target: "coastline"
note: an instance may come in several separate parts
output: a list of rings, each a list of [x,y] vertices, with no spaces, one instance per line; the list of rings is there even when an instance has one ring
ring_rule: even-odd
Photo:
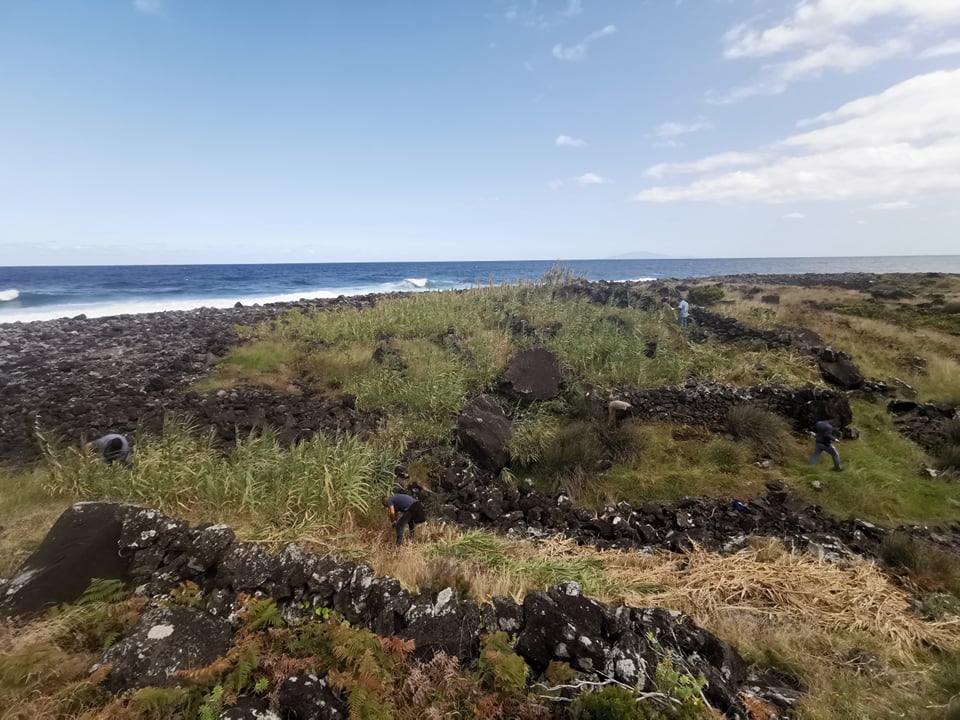
[[[295,309],[367,308],[381,299],[405,297],[414,293],[396,292],[223,308],[206,308],[90,318],[82,317],[0,324],[0,373],[4,378],[0,398],[7,410],[0,419],[0,461],[29,461],[37,458],[38,448],[34,433],[35,425],[69,442],[102,430],[132,433],[138,428],[157,429],[167,413],[190,413],[217,427],[222,439],[229,442],[238,430],[266,424],[279,428],[285,441],[297,440],[322,427],[363,431],[379,422],[338,401],[329,402],[307,388],[278,404],[277,397],[255,388],[201,396],[184,392],[241,340],[235,328],[273,319]],[[882,277],[888,281],[896,278],[865,273],[770,275],[748,274],[695,279],[744,285],[763,284],[825,285],[868,291]],[[648,287],[650,282],[586,281],[589,286],[630,289]],[[683,279],[663,279],[654,282],[683,286]],[[930,273],[903,273],[900,280]]]

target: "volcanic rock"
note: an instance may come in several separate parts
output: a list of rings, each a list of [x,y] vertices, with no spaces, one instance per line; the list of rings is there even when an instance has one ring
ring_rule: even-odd
[[[99,663],[113,665],[106,683],[115,692],[147,686],[168,687],[181,685],[183,680],[175,674],[178,670],[186,670],[204,667],[225,653],[231,646],[233,634],[230,624],[205,612],[182,606],[151,609],[142,616],[130,634],[107,651]]]
[[[520,351],[509,360],[506,370],[500,380],[498,386],[499,392],[514,400],[528,402],[550,400],[559,394],[561,377],[558,362],[553,352],[543,347],[536,347]]]
[[[462,448],[479,466],[496,473],[510,461],[507,446],[512,434],[511,424],[493,397],[482,395],[474,399],[460,414],[457,421],[457,437]]]

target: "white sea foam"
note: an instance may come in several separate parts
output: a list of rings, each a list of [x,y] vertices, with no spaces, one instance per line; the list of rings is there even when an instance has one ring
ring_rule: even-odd
[[[657,277],[637,277],[639,278],[633,278],[626,281],[628,282],[647,282],[657,280]]]
[[[428,282],[428,278],[408,278],[404,281],[418,288],[425,288]]]
[[[168,311],[183,311],[201,308],[231,308],[239,301],[245,306],[283,302],[294,302],[299,300],[330,299],[343,295],[348,296],[378,293],[427,291],[427,280],[423,279],[423,285],[415,285],[413,280],[407,280],[361,286],[317,289],[265,296],[165,299],[157,298],[153,299],[65,304],[34,308],[12,308],[8,310],[0,310],[0,323],[23,321],[27,322],[72,317],[82,314],[89,318]],[[450,285],[450,289],[462,286]]]
[[[8,289],[6,290],[0,290],[0,302],[16,300],[19,296],[19,291],[16,289]]]

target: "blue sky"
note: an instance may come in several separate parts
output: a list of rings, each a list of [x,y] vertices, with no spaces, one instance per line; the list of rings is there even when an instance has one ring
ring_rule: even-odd
[[[701,257],[960,253],[960,3],[955,0],[807,0],[803,3],[751,0],[447,0],[346,2],[295,0],[0,0],[0,265],[65,264],[603,258],[633,253]]]

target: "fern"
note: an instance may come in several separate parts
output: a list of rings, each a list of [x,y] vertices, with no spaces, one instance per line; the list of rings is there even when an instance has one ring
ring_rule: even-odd
[[[117,602],[126,598],[129,594],[122,580],[94,578],[73,605],[84,606],[95,604]]]
[[[282,627],[285,623],[273,599],[262,599],[252,598],[246,604],[246,616],[244,622],[244,630],[248,632],[260,630],[270,627]]]
[[[479,667],[487,683],[494,689],[506,695],[519,695],[525,691],[529,669],[524,659],[517,655],[510,643],[508,635],[504,632],[497,632],[483,638],[479,662]]]

